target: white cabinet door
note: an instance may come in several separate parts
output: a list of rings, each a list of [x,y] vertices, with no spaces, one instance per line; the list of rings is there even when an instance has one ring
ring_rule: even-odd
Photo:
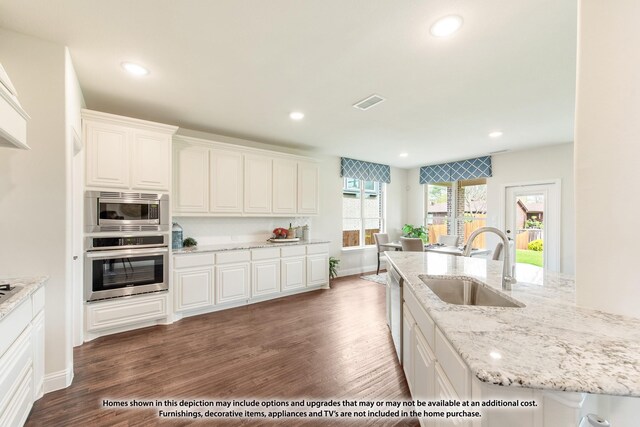
[[[317,165],[313,163],[299,162],[298,165],[298,213],[303,214],[319,214],[319,169]]]
[[[169,189],[170,175],[171,164],[170,166],[171,135],[166,134],[133,130],[133,153],[132,174],[133,178],[131,187],[134,189],[168,191]]]
[[[297,210],[297,162],[292,160],[278,159],[273,159],[273,213],[288,214],[295,214]]]
[[[414,365],[413,361],[414,357],[414,337],[415,321],[405,303],[403,305],[402,354],[402,362],[403,368],[410,392],[413,394],[414,390]]]
[[[452,385],[437,361],[434,365],[435,376],[434,385],[434,398],[437,400],[460,400]],[[468,420],[457,418],[453,419],[435,418],[432,425],[438,427],[453,426],[451,425],[460,426],[468,426],[471,424]]]
[[[242,213],[243,205],[243,157],[241,153],[227,150],[212,149],[210,153],[210,211],[214,213]]]
[[[281,279],[282,291],[285,291],[294,289],[303,288],[306,286],[305,264],[305,257],[297,257],[295,258],[283,258],[281,261]]]
[[[129,138],[131,134],[129,129],[123,126],[89,121],[85,121],[86,163],[86,186],[128,188],[130,183],[129,171],[130,165]]]
[[[199,267],[201,268],[183,269],[174,270],[174,311],[182,311],[200,308],[206,308],[214,305],[214,288],[213,267]]]
[[[33,359],[33,401],[38,400],[43,394],[43,393],[45,358],[45,347],[44,310],[41,310],[32,321],[32,337]]]
[[[435,399],[435,356],[428,344],[426,339],[416,324],[414,329],[413,342],[413,383],[412,396],[414,400],[418,399],[423,401]],[[435,424],[433,419],[423,418],[419,422],[424,426],[431,426]]]
[[[233,264],[216,266],[216,299],[218,304],[236,301],[241,301],[249,298],[249,263],[241,263],[239,264]]]
[[[328,274],[328,254],[318,254],[320,255],[307,256],[307,286],[314,286],[318,285],[327,284],[329,279]]]
[[[280,291],[280,259],[273,259],[264,261],[252,262],[252,272],[251,276],[252,288],[252,297],[274,294]]]
[[[209,149],[205,147],[175,142],[174,147],[174,164],[173,209],[175,213],[206,213],[209,209]]]
[[[272,158],[265,156],[245,155],[244,166],[244,212],[249,213],[260,214],[271,213],[272,209]]]

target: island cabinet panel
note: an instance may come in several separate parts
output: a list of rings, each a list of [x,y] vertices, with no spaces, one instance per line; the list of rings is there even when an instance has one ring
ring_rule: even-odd
[[[209,150],[204,147],[196,145],[190,145],[187,143],[176,142],[174,145],[174,154],[173,159],[174,173],[173,210],[175,214],[184,213],[205,213],[209,211]]]
[[[129,152],[130,138],[130,132],[126,127],[112,124],[92,121],[85,121],[85,130],[86,158],[86,185],[96,187],[128,188],[130,181],[129,173],[130,167],[130,156]]]
[[[297,211],[297,162],[294,160],[280,159],[273,159],[273,213],[284,214],[295,214]]]
[[[216,299],[217,303],[221,304],[245,300],[249,299],[249,262],[216,266]]]
[[[214,305],[214,280],[213,267],[197,267],[195,268],[190,268],[175,270],[174,275],[174,310],[179,312],[189,310],[210,307]]]
[[[211,168],[210,173],[210,211],[213,213],[224,213],[241,214],[243,211],[243,198],[244,190],[243,181],[244,177],[243,172],[243,158],[242,153],[230,150],[212,149],[210,152],[210,164]]]
[[[435,363],[436,359],[434,354],[420,330],[414,328],[413,345],[413,379],[414,377],[412,394],[414,398],[422,400],[433,400],[435,396],[434,388],[435,380]]]
[[[164,191],[169,191],[170,183],[171,136],[166,134],[136,130],[132,134],[133,151],[132,166],[131,170],[132,174],[132,188],[138,189]]]
[[[281,283],[282,291],[285,291],[302,288],[306,287],[305,262],[305,257],[293,257],[289,258],[283,258],[281,261]]]
[[[317,164],[309,162],[298,162],[298,213],[300,214],[315,215],[319,213],[319,169]]]
[[[414,352],[415,321],[413,318],[405,303],[403,306],[403,310],[402,347],[403,345],[402,354],[402,364],[405,375],[410,390],[413,394],[414,384],[414,358],[415,350]]]
[[[470,385],[470,374],[469,369],[464,361],[460,357],[442,333],[439,328],[436,328],[436,341],[435,352],[436,358],[449,379],[456,392],[456,394],[464,398],[468,398],[471,392]]]
[[[258,155],[244,155],[244,212],[251,214],[268,214],[272,212],[272,183],[273,161],[271,157]]]
[[[434,395],[436,400],[461,400],[460,396],[457,395],[453,386],[445,373],[437,361],[435,365]],[[471,421],[467,419],[462,419],[460,418],[452,420],[448,420],[443,418],[434,418],[432,426],[437,427],[448,427],[452,426],[471,427]]]

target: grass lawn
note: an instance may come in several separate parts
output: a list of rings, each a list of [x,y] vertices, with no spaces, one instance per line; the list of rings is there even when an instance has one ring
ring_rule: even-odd
[[[518,249],[516,251],[516,262],[521,263],[529,264],[542,267],[543,265],[543,251],[522,250]]]

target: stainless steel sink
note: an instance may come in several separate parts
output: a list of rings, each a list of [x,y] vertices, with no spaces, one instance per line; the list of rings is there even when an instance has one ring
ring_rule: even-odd
[[[420,279],[444,302],[451,304],[461,305],[480,306],[510,307],[519,308],[524,307],[525,305],[504,295],[473,278],[431,278],[427,276],[420,276]]]

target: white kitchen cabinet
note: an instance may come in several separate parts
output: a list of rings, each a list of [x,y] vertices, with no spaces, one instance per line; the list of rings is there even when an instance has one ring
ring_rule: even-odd
[[[403,305],[403,317],[402,321],[403,325],[402,332],[402,364],[406,379],[411,393],[413,393],[414,386],[413,382],[414,378],[414,359],[413,361],[415,350],[414,351],[415,342],[414,344],[415,326],[415,321],[405,303]]]
[[[90,187],[102,187],[129,188],[130,157],[129,152],[129,129],[123,126],[97,121],[85,120],[85,125],[86,167],[86,185]]]
[[[260,155],[244,155],[244,212],[251,214],[270,214],[272,211],[272,183],[273,161],[271,157]]]
[[[180,142],[174,142],[173,167],[174,171],[173,180],[174,178],[173,192],[173,210],[174,214],[186,213],[205,213],[209,211],[209,149],[203,146]]]
[[[218,304],[230,303],[231,302],[247,300],[249,297],[249,262],[244,263],[221,265],[216,265],[216,300]]]
[[[297,163],[295,160],[283,159],[273,159],[273,195],[272,199],[273,207],[273,213],[280,214],[296,214],[297,210]]]
[[[214,277],[213,266],[209,267],[201,267],[182,269],[176,269],[174,272],[173,289],[174,301],[174,310],[178,312],[209,307],[213,306],[215,302],[214,297]]]
[[[142,323],[157,323],[156,321],[165,319],[168,315],[167,308],[167,292],[161,292],[145,295],[138,295],[128,298],[116,298],[109,300],[87,303],[85,311],[85,322],[87,333],[84,340],[90,340],[100,336],[92,333],[107,330],[124,330],[131,329],[134,325]]]
[[[27,121],[29,117],[20,104],[17,97],[17,92],[14,87],[2,65],[0,63],[0,147],[7,147],[23,149],[30,149],[27,143]]]
[[[303,288],[307,285],[305,271],[305,256],[299,257],[283,258],[281,261],[281,281],[282,291],[286,291],[296,289]]]
[[[453,387],[441,366],[436,361],[434,368],[435,375],[434,388],[434,395],[436,400],[460,400],[460,397],[456,393],[454,387]],[[471,422],[466,419],[452,419],[448,420],[443,418],[435,418],[433,424],[434,426],[439,427],[451,426],[452,425],[464,427],[470,426]]]
[[[319,213],[319,169],[317,163],[305,162],[298,162],[298,195],[297,200],[298,206],[297,210],[299,214],[315,215]]]
[[[243,197],[244,193],[243,178],[243,156],[240,152],[229,150],[212,149],[210,152],[210,212],[215,213],[222,213],[241,214],[243,210]]]
[[[328,254],[315,254],[307,257],[307,286],[315,286],[319,285],[328,284],[329,279],[328,274]]]
[[[131,171],[133,180],[131,186],[135,189],[147,190],[168,191],[170,186],[169,180],[171,167],[171,135],[163,133],[135,130],[132,133],[133,149],[133,155]]]
[[[280,292],[280,258],[276,259],[252,262],[251,280],[252,286],[252,297],[256,297],[270,295]]]
[[[86,187],[119,188],[138,190],[168,191],[171,171],[171,137],[176,131],[177,127],[94,111],[82,110],[83,128],[83,137],[86,148]]]

